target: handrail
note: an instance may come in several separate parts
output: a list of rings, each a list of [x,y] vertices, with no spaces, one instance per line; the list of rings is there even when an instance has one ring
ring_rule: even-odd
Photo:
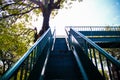
[[[73,49],[72,50],[76,60],[79,67],[80,71],[82,74],[80,75],[82,75],[84,80],[89,80],[85,71],[80,60],[79,59],[77,52],[75,48],[76,47],[72,47]]]
[[[50,38],[47,38],[52,36],[51,33],[50,27],[35,43],[33,45],[19,60],[4,74],[0,79],[1,80],[7,80],[11,78],[17,79],[17,75],[19,75],[20,79],[23,79],[23,76],[26,80],[28,77],[28,72],[32,70],[34,65],[37,60],[39,56],[43,50],[49,39]]]
[[[70,44],[72,44],[70,40],[68,39],[70,39],[70,35],[67,29],[65,27],[65,31],[68,37],[67,40],[69,44],[68,47],[69,45],[69,49],[71,47],[71,51],[72,50],[75,57],[77,63],[80,70],[81,74],[82,75],[84,80],[88,80],[87,74],[86,73],[82,65],[81,61],[80,61],[76,50],[74,46],[72,46],[72,48]]]
[[[64,28],[71,28],[77,31],[120,31],[120,27],[118,26],[67,26]]]
[[[49,55],[50,52],[48,50],[48,55],[47,53],[46,57],[43,67],[40,78],[38,79],[40,80],[44,80],[44,76],[46,67],[48,61]],[[56,35],[56,29],[54,29],[50,42],[51,45],[50,50],[51,52],[53,50],[55,41]]]
[[[66,32],[68,32],[68,37],[72,40],[70,41],[75,42],[77,41],[76,45],[77,44],[78,44],[80,48],[84,51],[85,54],[86,52],[86,56],[87,54],[90,60],[91,60],[98,70],[102,70],[100,71],[104,78],[106,78],[106,73],[107,75],[107,77],[112,80],[114,79],[119,80],[119,78],[120,72],[119,74],[120,68],[120,62],[113,57],[108,53],[96,44],[81,33],[74,30],[70,28],[71,29],[67,29],[70,30]],[[107,64],[106,68],[108,69],[104,69],[104,67],[105,67],[103,63],[106,63]],[[113,72],[111,68],[114,67],[115,69]],[[115,73],[117,75],[112,75]],[[114,77],[118,76],[117,77],[117,78]],[[73,44],[72,46],[74,46]],[[117,72],[114,72],[115,71]]]
[[[56,37],[56,29],[54,29],[53,33],[52,36],[53,34],[52,40],[53,38],[52,48],[51,49],[53,52],[54,46],[54,45]]]
[[[82,34],[78,32],[74,31],[76,30],[71,29],[70,32],[71,33],[76,34],[76,35],[81,37],[95,48],[108,59],[114,64],[118,67],[120,68],[120,62],[114,58],[114,57],[109,54],[107,53],[109,52],[107,52],[96,44],[91,40],[86,37]],[[74,35],[73,34],[73,36],[74,36]]]
[[[100,47],[105,48],[119,48],[120,47],[119,43],[120,45],[120,26],[68,26],[65,28],[70,29],[70,28],[74,29],[74,30],[79,32],[86,36],[93,41],[99,45]]]

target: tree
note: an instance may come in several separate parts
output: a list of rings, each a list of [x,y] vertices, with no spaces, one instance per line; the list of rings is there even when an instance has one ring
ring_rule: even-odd
[[[35,36],[35,41],[36,41],[38,37],[42,35],[49,27],[49,22],[51,14],[55,13],[56,14],[58,10],[59,9],[65,7],[64,5],[65,3],[68,4],[67,7],[71,5],[73,1],[78,1],[80,2],[82,0],[0,0],[0,46],[0,60],[2,60],[4,67],[3,72],[5,71],[5,65],[9,66],[7,67],[9,68],[18,58],[15,57],[21,56],[24,52],[25,53],[28,48],[29,43],[33,40],[32,35],[34,34],[34,30],[36,33],[36,28],[33,30],[30,29],[25,27],[25,25],[29,25],[26,23],[29,22],[31,19],[31,15],[34,14],[38,14],[42,13],[43,19],[43,24],[41,29],[37,35],[35,32],[34,38]],[[8,64],[5,64],[3,63],[7,63]]]
[[[34,30],[29,28],[26,28],[24,24],[22,23],[17,23],[15,24],[10,27],[5,27],[5,26],[1,24],[0,27],[0,62],[4,64],[2,66],[0,63],[0,74],[2,74],[12,66],[23,54],[27,51],[30,46],[30,43],[34,41],[33,40]]]
[[[1,17],[2,15],[1,19],[4,18],[9,18],[19,16],[19,17],[34,10],[35,9],[39,9],[39,12],[42,12],[43,20],[43,22],[41,30],[39,32],[38,36],[41,36],[49,27],[49,21],[51,13],[57,9],[63,8],[64,3],[67,3],[68,5],[68,6],[72,4],[73,1],[79,1],[79,2],[83,0],[8,0],[10,1],[5,4],[3,0],[2,2],[1,0],[0,4],[1,3],[4,3],[4,5],[2,4],[2,6],[0,10],[2,11]]]

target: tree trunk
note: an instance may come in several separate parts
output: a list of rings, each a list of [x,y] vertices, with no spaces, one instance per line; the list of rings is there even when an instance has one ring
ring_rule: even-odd
[[[42,13],[43,15],[43,22],[41,30],[40,29],[38,36],[37,34],[37,39],[36,37],[36,33],[34,37],[34,42],[47,30],[50,26],[49,27],[49,22],[51,11],[50,7],[45,7]]]
[[[49,25],[49,21],[51,12],[52,11],[47,8],[45,8],[43,12],[43,22],[42,27],[39,33],[39,37],[40,36],[50,27]]]

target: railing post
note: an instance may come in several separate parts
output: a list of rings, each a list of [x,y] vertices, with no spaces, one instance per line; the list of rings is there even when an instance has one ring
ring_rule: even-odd
[[[69,46],[72,51],[72,49],[71,43],[73,42],[72,37],[72,36],[69,32],[68,36],[69,42]]]
[[[108,70],[109,74],[110,77],[108,77],[112,80],[112,75],[111,70],[110,66],[111,67],[109,62],[108,59],[106,59],[107,63]]]
[[[90,39],[88,38],[84,35],[83,34],[72,29],[71,29],[69,34],[68,37],[73,44],[74,42],[76,46],[77,43],[79,46],[79,43],[81,48],[87,55],[89,52],[90,59],[93,63],[95,67],[96,66],[97,67],[99,72],[100,72],[99,70],[100,68],[102,73],[100,74],[103,75],[104,79],[107,79],[109,77],[109,79],[113,80],[114,79],[119,80],[120,76],[120,62],[113,57],[114,56],[108,55],[110,54],[103,49]],[[97,31],[95,32],[99,31],[103,31],[101,30],[105,31],[105,27],[96,27],[92,26],[94,27],[90,27],[88,28],[92,30],[90,31]],[[112,69],[111,67],[113,66],[111,65],[115,66],[117,71],[113,74]],[[93,33],[94,36],[94,33],[90,32],[92,33],[87,33],[91,35],[88,35],[89,38],[89,36],[91,37]],[[75,38],[75,43],[73,40],[72,42],[72,38],[74,40]],[[100,34],[104,35],[106,34],[102,33]],[[105,61],[107,64],[107,67],[106,65],[105,63],[104,65]],[[100,62],[100,63],[97,61],[98,59]],[[106,67],[109,69],[107,71]],[[106,61],[104,59],[108,59]],[[99,34],[98,32],[97,36]],[[72,45],[73,47],[75,46],[73,45]],[[94,59],[91,58],[93,57]],[[107,74],[108,76],[106,76]],[[119,37],[119,34],[118,35]],[[109,75],[108,74],[109,72]],[[118,77],[115,77],[116,76]]]
[[[20,70],[20,80],[22,80],[23,76],[24,69],[24,65],[22,63]]]
[[[84,44],[85,54],[89,55],[88,54],[88,46],[86,40],[85,43],[82,44]]]
[[[92,56],[92,50],[91,52],[92,48],[89,44],[89,53],[90,59],[93,63]]]
[[[29,56],[28,55],[28,59],[25,60],[25,80],[27,80],[27,78],[28,76],[27,77],[28,72],[28,68],[29,62],[28,64],[29,60]]]
[[[102,72],[103,77],[105,78],[104,67],[103,68],[102,57],[100,53],[99,52],[99,57],[101,66]]]
[[[17,70],[14,76],[14,80],[17,80],[17,75],[18,73]]]
[[[96,55],[95,49],[93,47],[93,49],[94,61],[97,68],[98,68]]]

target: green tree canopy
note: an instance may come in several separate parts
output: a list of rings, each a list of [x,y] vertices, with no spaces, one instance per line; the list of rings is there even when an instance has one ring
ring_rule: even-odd
[[[2,73],[6,71],[6,70],[10,68],[10,66],[16,62],[28,49],[30,46],[30,44],[32,44],[34,37],[33,39],[34,31],[35,30],[28,28],[26,28],[24,24],[25,23],[17,23],[13,25],[10,26],[12,27],[7,27],[1,24],[0,27],[0,63],[2,60],[3,65],[1,69],[0,67],[0,73]],[[8,66],[7,68],[4,66]]]
[[[29,22],[32,18],[32,14],[37,15],[42,14],[43,18],[43,22],[42,29],[40,30],[38,35],[35,37],[38,37],[34,39],[36,39],[42,34],[49,28],[49,20],[51,15],[55,16],[57,13],[59,9],[66,7],[70,7],[73,2],[73,1],[77,1],[79,2],[83,0],[1,0],[0,1],[0,60],[4,61],[2,62],[4,63],[8,63],[7,65],[9,66],[11,62],[14,62],[14,56],[16,60],[17,59],[19,58],[16,58],[24,54],[28,48],[28,47],[33,40],[34,38],[33,39],[34,30],[29,28],[25,28],[27,27]],[[7,54],[11,55],[9,58]],[[3,68],[3,72],[5,71]]]
[[[43,23],[42,28],[39,32],[39,33],[38,37],[46,31],[49,27],[49,19],[52,12],[52,15],[56,15],[58,10],[59,9],[64,7],[68,7],[72,5],[71,4],[74,2],[72,1],[76,1],[80,2],[83,0],[10,0],[8,1],[4,0],[0,2],[1,4],[0,11],[1,9],[0,18],[1,19],[6,19],[6,18],[12,21],[9,21],[9,23],[12,23],[16,21],[16,19],[20,18],[21,16],[26,15],[27,18],[30,17],[28,13],[32,12],[36,14],[38,14],[42,13],[43,19]],[[66,4],[68,5],[65,5]]]

